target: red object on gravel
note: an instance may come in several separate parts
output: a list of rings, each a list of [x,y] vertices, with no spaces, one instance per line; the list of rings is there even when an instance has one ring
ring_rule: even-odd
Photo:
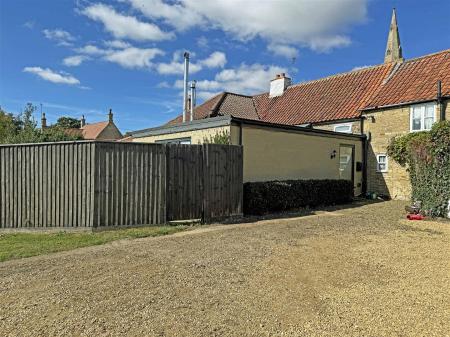
[[[423,215],[419,214],[408,214],[407,217],[409,220],[423,220],[425,217]]]

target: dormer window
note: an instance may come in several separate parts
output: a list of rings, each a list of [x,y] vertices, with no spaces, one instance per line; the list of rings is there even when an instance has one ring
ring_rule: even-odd
[[[423,131],[430,130],[432,126],[436,120],[435,103],[427,103],[425,104],[411,105],[410,116],[410,131],[413,132]]]

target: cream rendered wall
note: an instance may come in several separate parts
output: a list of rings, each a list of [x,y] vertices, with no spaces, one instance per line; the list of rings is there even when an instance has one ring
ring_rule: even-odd
[[[144,142],[153,143],[158,141],[165,140],[184,138],[191,138],[191,144],[203,144],[205,137],[208,138],[220,132],[226,132],[230,133],[230,125],[227,126],[219,127],[197,130],[189,131],[174,133],[152,136],[142,137],[133,139],[133,142]]]
[[[244,182],[295,179],[339,179],[339,144],[355,145],[355,168],[357,160],[362,162],[362,141],[358,139],[347,139],[310,134],[304,134],[293,131],[278,129],[274,129],[244,124],[242,131],[242,142],[244,149]],[[355,195],[361,194],[362,172],[355,172]],[[336,154],[335,158],[330,158],[331,153],[335,150]]]

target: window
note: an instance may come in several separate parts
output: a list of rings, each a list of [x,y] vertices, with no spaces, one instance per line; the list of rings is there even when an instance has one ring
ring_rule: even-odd
[[[352,123],[347,123],[349,124],[342,124],[334,125],[334,131],[337,132],[348,133],[352,133]]]
[[[411,106],[410,117],[410,131],[413,132],[426,130],[430,130],[435,121],[435,103],[428,103],[426,104],[415,105]]]
[[[377,157],[377,171],[380,172],[387,172],[388,170],[388,162],[387,155],[385,154],[378,154]]]

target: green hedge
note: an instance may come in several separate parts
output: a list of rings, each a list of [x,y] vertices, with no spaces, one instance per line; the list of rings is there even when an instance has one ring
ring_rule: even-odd
[[[414,133],[394,138],[391,142],[388,148],[388,155],[390,156],[401,165],[406,167],[410,175],[410,179],[412,188],[412,197],[414,201],[421,201],[422,209],[426,215],[445,217],[447,214],[448,200],[450,200],[450,121],[443,121],[433,125],[431,131]]]
[[[306,207],[314,207],[322,205],[332,205],[346,203],[352,201],[353,195],[353,185],[351,181],[343,180],[289,180],[287,181],[251,182],[244,184],[244,198],[243,202],[245,214],[261,215],[267,213],[278,212]]]

